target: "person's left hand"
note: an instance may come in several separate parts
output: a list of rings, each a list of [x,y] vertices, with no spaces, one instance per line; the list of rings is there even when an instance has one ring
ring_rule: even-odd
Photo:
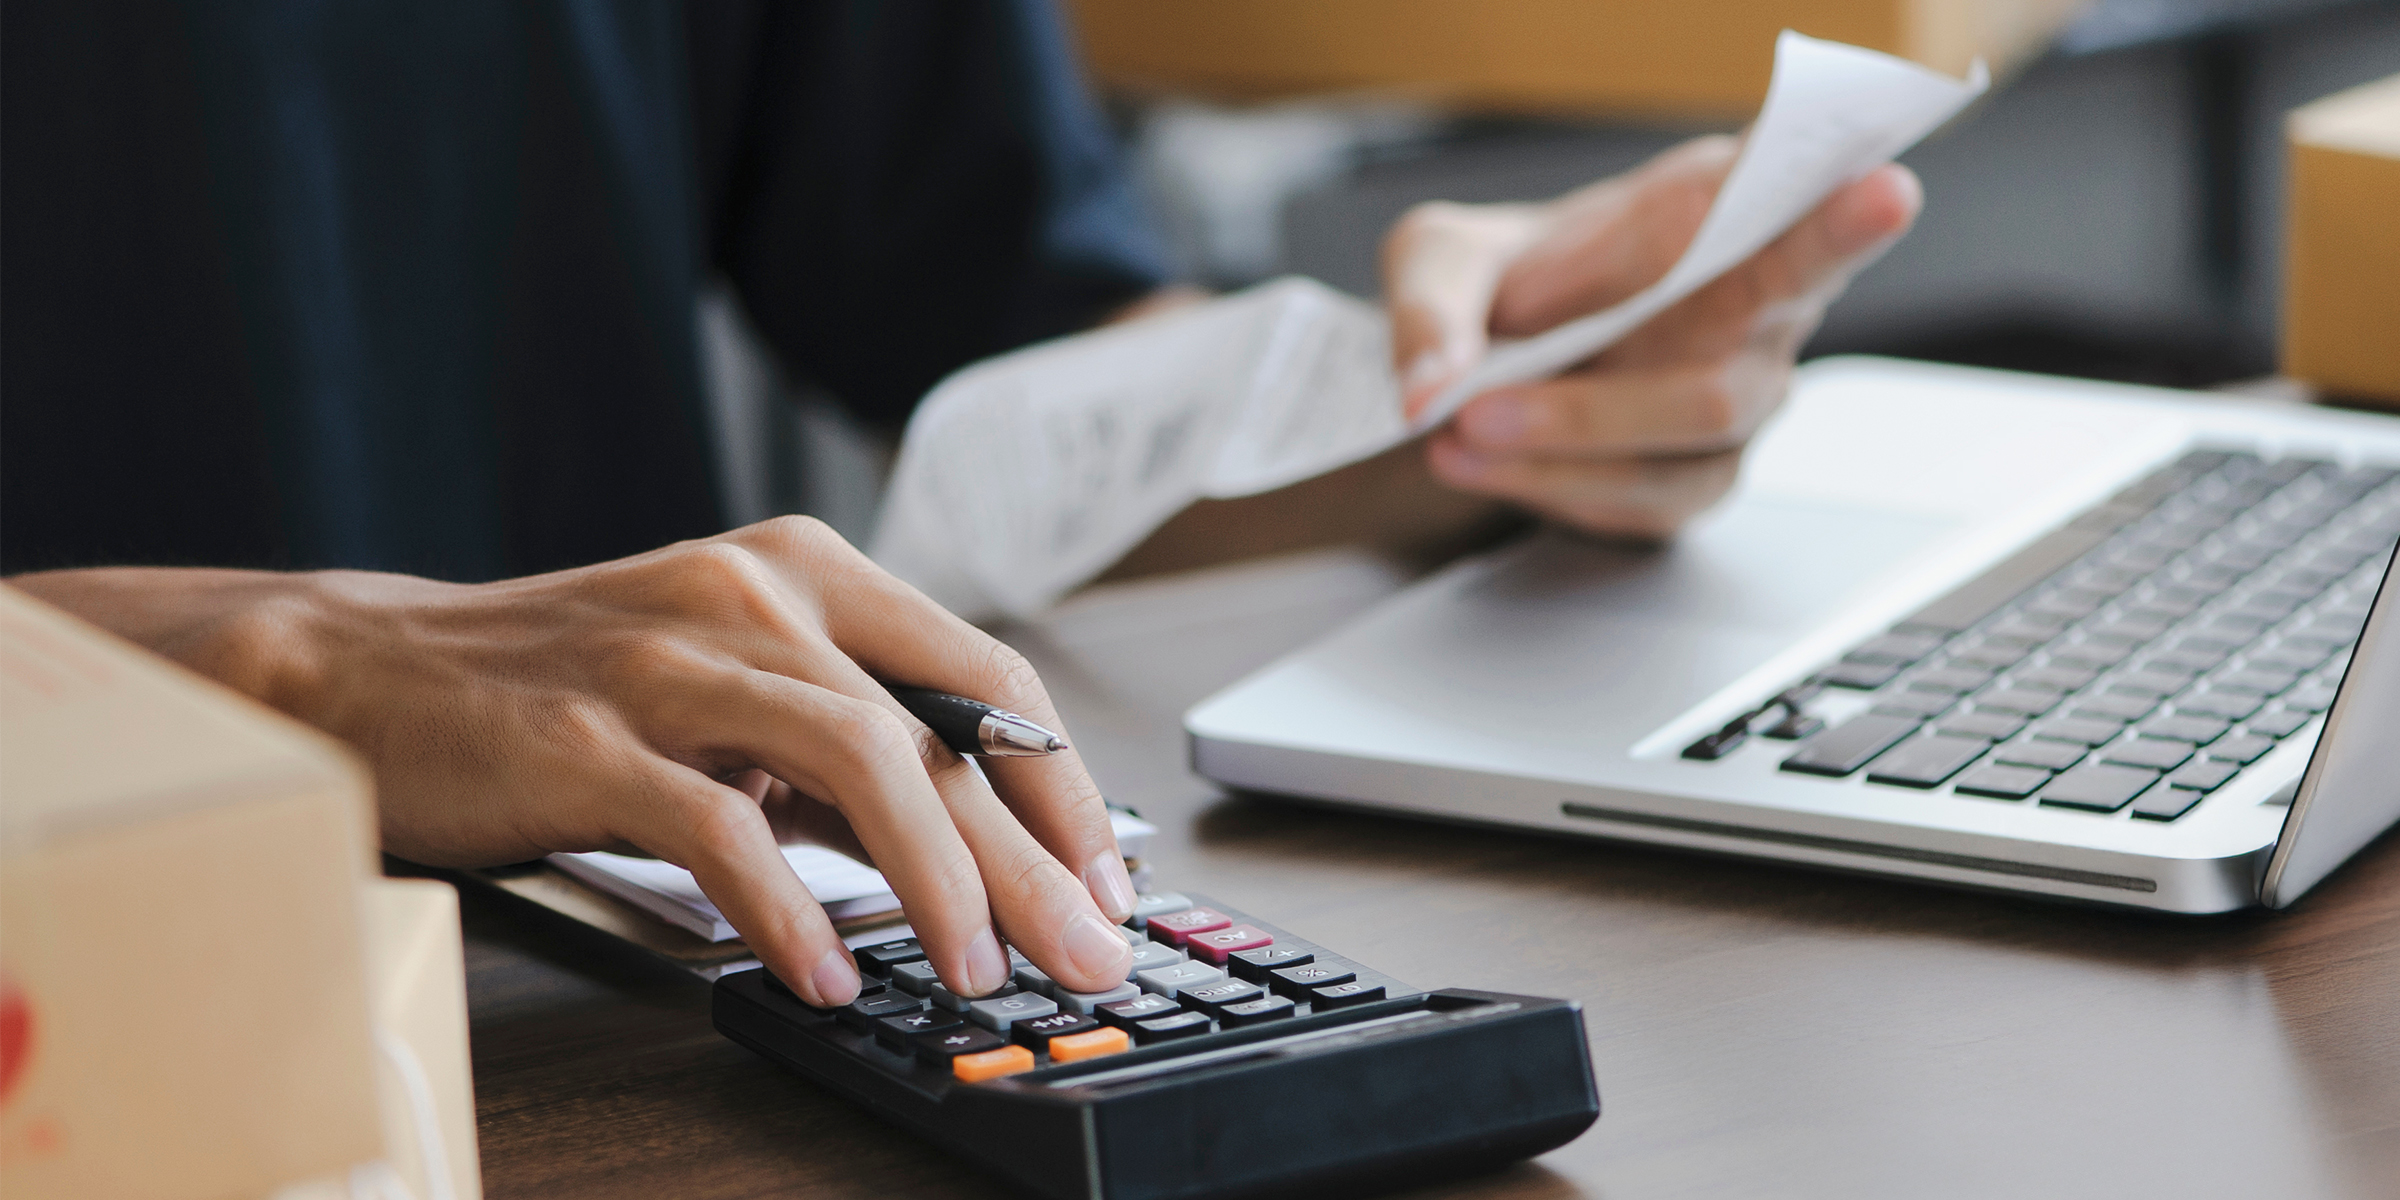
[[[1594,533],[1665,537],[1731,489],[1742,446],[1782,399],[1798,349],[1850,277],[1908,229],[1922,203],[1920,186],[1908,169],[1892,164],[1840,189],[1768,247],[1662,313],[1601,354],[1556,378],[1483,392],[1429,440],[1426,460],[1437,480],[1460,490],[1495,497]],[[1721,135],[1688,142],[1627,173],[1540,205],[1420,205],[1396,224],[1384,243],[1384,271],[1396,359],[1411,417],[1482,355],[1491,337],[1522,338],[1621,301],[1662,277],[1692,238],[1733,162],[1739,143]]]

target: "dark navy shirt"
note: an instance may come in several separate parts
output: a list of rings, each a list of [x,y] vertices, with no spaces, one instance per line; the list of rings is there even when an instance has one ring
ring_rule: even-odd
[[[496,0],[194,0],[190,4],[11,0],[0,17],[0,569],[126,563],[387,568],[471,581],[611,558],[722,528],[697,368],[694,292],[711,275],[728,280],[789,373],[826,389],[870,422],[895,428],[930,384],[967,361],[1079,327],[1159,283],[1163,269],[1111,143],[1045,0],[951,3]]]

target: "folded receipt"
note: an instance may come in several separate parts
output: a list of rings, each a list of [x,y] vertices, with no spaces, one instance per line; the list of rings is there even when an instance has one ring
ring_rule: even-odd
[[[1887,162],[1960,111],[1989,85],[1981,62],[1964,82],[1890,55],[1782,32],[1767,101],[1690,246],[1660,280],[1621,303],[1527,339],[1498,344],[1411,423],[1403,420],[1386,321],[1376,307],[1305,279],[1286,278],[1167,315],[1046,343],[970,366],[945,380],[921,404],[906,432],[871,550],[878,562],[952,609],[975,618],[1036,613],[1102,571],[1193,501],[1265,493],[1369,457],[1440,424],[1481,391],[1548,376],[1591,357],[1764,247],[1837,188]]]

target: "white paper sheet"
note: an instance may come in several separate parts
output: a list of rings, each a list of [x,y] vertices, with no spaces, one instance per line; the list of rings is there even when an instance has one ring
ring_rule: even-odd
[[[582,881],[713,942],[729,941],[740,936],[701,890],[689,871],[661,860],[601,852],[554,854],[547,860]],[[784,857],[831,919],[837,920],[899,910],[900,903],[879,871],[824,846],[805,844],[783,847]],[[1111,823],[1122,854],[1139,859],[1157,827],[1122,810],[1111,810]]]
[[[1531,339],[1500,345],[1409,426],[1402,421],[1385,320],[1374,307],[1304,279],[1282,279],[1179,312],[1040,345],[968,367],[929,394],[907,429],[870,553],[885,567],[964,616],[1032,615],[1103,570],[1181,509],[1202,498],[1230,498],[1272,490],[1373,455],[1438,424],[1483,389],[1545,376],[1592,356],[1767,244],[1842,183],[1866,174],[1950,118],[1987,85],[1981,64],[1963,84],[1900,58],[1784,32],[1766,106],[1690,247],[1658,283],[1618,305]]]

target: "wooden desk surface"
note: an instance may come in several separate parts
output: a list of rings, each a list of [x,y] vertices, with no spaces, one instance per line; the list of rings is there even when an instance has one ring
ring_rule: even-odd
[[[1225,796],[1186,772],[1176,714],[1190,700],[1363,602],[1375,588],[1339,571],[1305,581],[1278,612],[1166,635],[1125,615],[1194,601],[1154,593],[1100,612],[1094,633],[1063,625],[1008,634],[1038,662],[1102,786],[1158,823],[1158,885],[1207,891],[1422,986],[1462,985],[1582,999],[1606,1111],[1577,1142],[1509,1172],[1420,1194],[1526,1197],[2356,1197],[2400,1195],[2400,838],[2387,836],[2291,912],[2190,920],[2146,917],[1631,847],[1432,826]],[[466,926],[474,1065],[486,1191],[493,1197],[981,1197],[1005,1193],[942,1154],[720,1038],[708,1025],[706,984],[472,896]]]

